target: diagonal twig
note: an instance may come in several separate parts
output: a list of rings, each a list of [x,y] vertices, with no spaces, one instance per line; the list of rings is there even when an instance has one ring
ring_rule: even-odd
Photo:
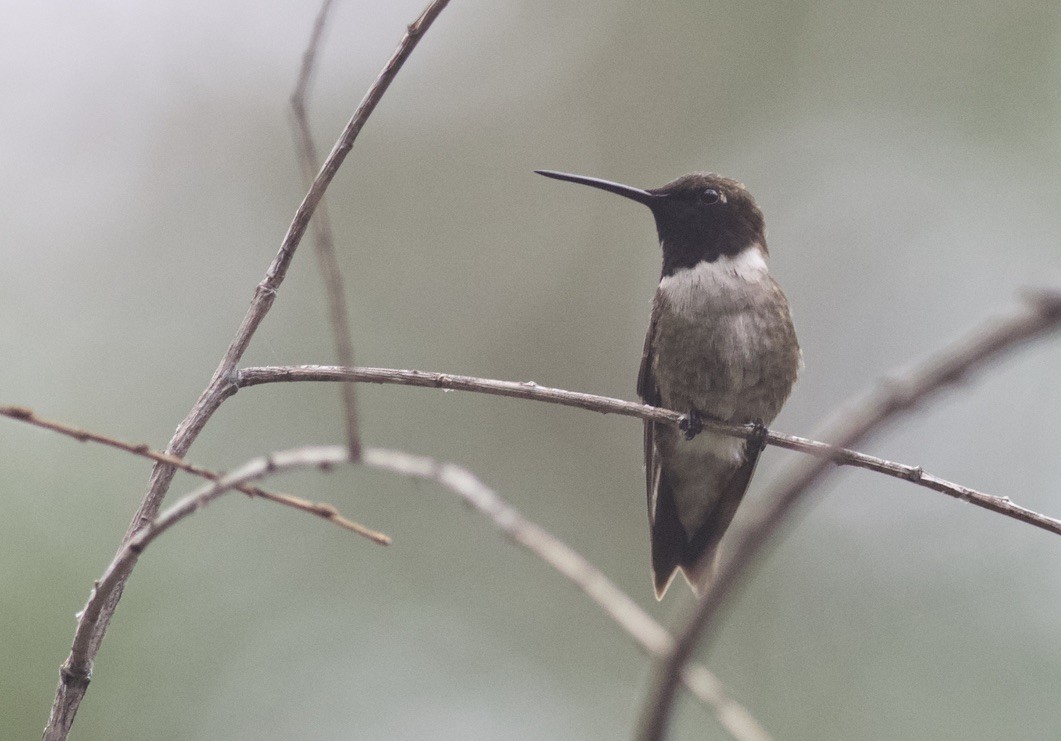
[[[237,365],[272,304],[315,210],[361,130],[421,38],[448,4],[448,0],[434,0],[407,29],[392,56],[366,94],[327,157],[295,214],[279,249],[254,293],[249,307],[236,333],[207,386],[177,429],[166,449],[167,454],[183,457],[216,410],[236,390],[231,381]],[[59,683],[43,736],[44,741],[63,741],[68,735],[89,682],[92,664],[122,593],[120,580],[102,607],[92,635],[84,646],[84,654],[73,664],[77,671],[61,671]],[[155,519],[176,470],[171,464],[155,463],[146,492],[123,540],[127,543],[140,528]]]
[[[133,444],[105,435],[40,417],[32,409],[16,406],[0,405],[0,415],[73,438],[81,442],[91,442],[114,448],[159,463],[164,463],[204,479],[218,481],[222,478],[221,474],[189,463],[180,458],[153,450],[147,444]],[[319,517],[381,545],[390,545],[391,537],[343,517],[333,505],[321,502],[314,502],[291,495],[272,492],[249,485],[239,485],[234,488],[253,498],[260,498]]]
[[[595,412],[616,414],[678,425],[686,416],[674,411],[608,397],[541,386],[532,382],[517,382],[421,371],[380,368],[350,368],[305,365],[290,366],[249,367],[238,371],[235,383],[240,388],[275,382],[333,382],[340,381],[403,385],[458,390],[571,406]],[[946,480],[924,471],[921,467],[899,463],[810,439],[768,430],[766,440],[768,444],[829,460],[833,464],[864,468],[916,484],[1061,536],[1061,519],[1048,516],[1014,503],[1009,498],[992,495]],[[747,439],[753,430],[752,426],[727,424],[704,419],[705,426],[716,431]]]
[[[1029,297],[1027,310],[982,328],[917,367],[900,380],[886,385],[859,403],[848,408],[825,437],[844,447],[855,445],[899,414],[913,409],[939,389],[955,382],[1006,352],[1061,327],[1061,293],[1042,292]],[[661,666],[645,706],[638,738],[642,741],[659,741],[664,738],[683,668],[690,659],[694,650],[711,631],[721,608],[745,572],[793,509],[829,471],[829,459],[816,459],[794,466],[776,487],[767,510],[748,527],[717,571],[711,583],[684,624],[675,646]]]
[[[348,308],[344,291],[344,283],[334,244],[334,239],[326,199],[322,198],[312,219],[318,265],[328,302],[328,311],[338,361],[342,366],[353,366],[354,358]],[[310,186],[317,171],[319,158],[309,122],[307,112],[309,90],[319,48],[333,0],[323,0],[304,55],[296,88],[291,97],[297,156],[305,183]],[[346,436],[352,459],[359,460],[361,452],[356,393],[354,383],[343,383],[341,388]]]

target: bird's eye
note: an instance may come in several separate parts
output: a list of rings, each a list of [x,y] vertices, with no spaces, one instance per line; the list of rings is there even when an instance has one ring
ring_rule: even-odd
[[[713,188],[707,188],[701,195],[701,200],[706,204],[713,204],[718,203],[721,199],[719,191]]]

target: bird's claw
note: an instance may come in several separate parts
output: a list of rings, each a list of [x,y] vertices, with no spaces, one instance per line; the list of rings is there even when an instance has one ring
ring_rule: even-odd
[[[752,423],[752,430],[747,442],[748,450],[753,450],[757,453],[761,452],[765,449],[768,432],[768,428],[763,424],[761,420],[757,420]]]
[[[690,409],[687,415],[681,418],[678,425],[683,434],[686,441],[691,441],[703,431],[704,424],[702,415],[695,409]]]

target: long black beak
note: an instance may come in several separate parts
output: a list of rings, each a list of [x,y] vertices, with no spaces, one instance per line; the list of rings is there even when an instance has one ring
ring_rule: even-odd
[[[651,193],[645,190],[602,179],[547,170],[534,170],[539,174],[551,178],[586,185],[600,189],[634,200],[647,206],[652,207],[665,197]]]

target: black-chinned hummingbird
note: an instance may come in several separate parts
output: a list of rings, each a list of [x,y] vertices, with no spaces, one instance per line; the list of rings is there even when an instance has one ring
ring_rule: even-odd
[[[642,189],[589,177],[539,169],[538,174],[605,190],[649,206],[654,216],[662,252],[662,273],[656,290],[636,388],[643,403],[688,413],[689,424],[680,430],[668,424],[644,422],[644,449],[654,588],[661,600],[678,570],[698,595],[709,582],[715,569],[719,543],[747,489],[762,447],[762,433],[786,402],[801,365],[801,355],[785,295],[768,272],[764,218],[750,193],[737,181],[711,173],[692,173],[656,189]],[[760,434],[749,441],[701,429],[704,418],[739,424],[756,424]]]

